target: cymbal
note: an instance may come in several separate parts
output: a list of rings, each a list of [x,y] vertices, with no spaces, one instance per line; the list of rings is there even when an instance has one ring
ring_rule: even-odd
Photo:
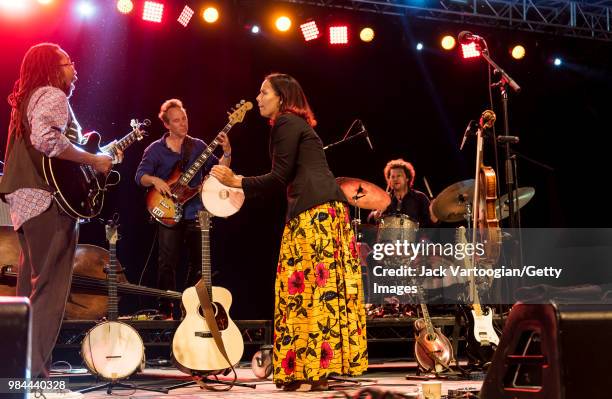
[[[516,212],[516,204],[518,204],[518,208],[521,208],[528,203],[535,194],[535,188],[531,187],[519,187],[517,196],[517,190],[514,191],[515,210]],[[508,194],[506,194],[496,201],[496,208],[497,216],[499,220],[507,218],[509,215],[509,203]]]
[[[467,203],[472,203],[474,192],[474,179],[469,179],[455,183],[445,188],[432,202],[432,211],[439,220],[446,222],[458,222],[464,219]]]
[[[336,181],[342,190],[350,204],[359,208],[372,210],[376,209],[383,210],[387,208],[391,202],[390,196],[382,189],[376,185],[360,179],[347,177],[337,177]]]

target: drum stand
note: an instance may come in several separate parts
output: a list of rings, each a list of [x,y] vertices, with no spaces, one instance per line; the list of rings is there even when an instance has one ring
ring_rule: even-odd
[[[359,227],[361,223],[360,213],[361,209],[359,206],[359,200],[366,195],[362,193],[363,189],[360,185],[356,193],[352,198],[354,200],[356,209],[356,216],[351,222],[353,226],[355,238],[356,242],[359,242],[361,237],[359,235]]]

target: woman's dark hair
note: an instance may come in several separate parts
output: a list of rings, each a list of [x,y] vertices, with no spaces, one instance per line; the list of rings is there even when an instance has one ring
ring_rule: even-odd
[[[317,124],[313,113],[309,105],[305,95],[298,81],[289,75],[278,73],[274,73],[267,76],[265,79],[269,81],[273,89],[280,98],[280,103],[279,108],[280,114],[287,113],[292,113],[305,119],[308,124],[313,127]]]

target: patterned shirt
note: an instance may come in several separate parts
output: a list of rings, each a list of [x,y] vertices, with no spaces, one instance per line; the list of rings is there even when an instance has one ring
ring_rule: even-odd
[[[72,143],[63,135],[69,119],[69,106],[66,94],[60,89],[49,86],[36,89],[30,99],[27,109],[27,116],[31,129],[30,139],[34,148],[49,157],[54,157],[66,150]],[[5,196],[10,207],[11,220],[16,231],[28,220],[39,215],[49,208],[53,199],[53,194],[45,190],[29,188],[22,188]]]

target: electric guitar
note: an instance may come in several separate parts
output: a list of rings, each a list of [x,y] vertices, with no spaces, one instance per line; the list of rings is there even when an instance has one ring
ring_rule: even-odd
[[[247,111],[253,108],[252,103],[242,100],[229,115],[229,121],[221,131],[185,172],[181,173],[181,163],[180,161],[175,165],[172,173],[166,182],[170,187],[172,193],[170,196],[164,195],[154,188],[150,188],[146,196],[146,203],[148,211],[154,219],[163,225],[170,227],[176,225],[182,218],[182,211],[183,205],[200,191],[201,186],[194,187],[190,187],[189,183],[198,172],[206,163],[206,162],[218,145],[218,137],[223,133],[228,133],[235,124],[242,122]]]
[[[493,320],[494,310],[489,307],[482,307],[479,298],[473,275],[470,276],[470,290],[473,302],[471,309],[464,307],[464,312],[466,316],[468,325],[466,349],[469,359],[478,364],[482,364],[491,361],[493,354],[499,343],[499,338],[493,326]],[[457,227],[456,234],[456,243],[465,244],[467,243],[465,226]],[[466,269],[472,268],[472,261],[469,256],[466,256],[463,261]]]
[[[183,292],[182,301],[185,311],[185,318],[178,327],[174,335],[172,344],[173,358],[178,368],[186,373],[215,371],[227,369],[229,365],[217,346],[204,316],[203,310],[195,287],[190,287]],[[207,211],[203,210],[198,213],[198,217],[201,231],[202,253],[202,281],[205,286],[212,304],[216,323],[218,328],[229,359],[232,365],[237,364],[241,359],[244,349],[244,343],[240,331],[228,314],[232,299],[231,293],[224,288],[211,285],[211,265],[209,240],[210,220],[210,215]]]
[[[43,157],[42,166],[43,174],[47,184],[53,188],[55,199],[61,208],[70,216],[77,219],[89,219],[98,215],[102,210],[105,193],[108,187],[118,184],[120,178],[119,173],[113,170],[109,175],[100,174],[90,165],[82,164],[53,157]],[[149,119],[140,124],[137,120],[132,120],[131,125],[133,130],[121,139],[100,148],[101,136],[96,132],[90,132],[84,136],[84,143],[74,144],[84,151],[94,154],[103,153],[111,156],[115,164],[119,162],[117,154],[119,150],[123,151],[134,142],[142,139],[146,133],[141,128],[150,124]],[[111,174],[115,176],[115,182],[108,182]]]
[[[111,222],[106,227],[106,234],[109,245],[110,258],[107,275],[108,285],[108,314],[107,321],[98,324],[87,333],[81,344],[81,354],[85,364],[91,373],[105,379],[114,381],[128,377],[138,370],[142,370],[145,362],[143,341],[136,330],[130,325],[117,321],[118,315],[117,281],[116,270],[116,243],[118,239],[117,225]]]

